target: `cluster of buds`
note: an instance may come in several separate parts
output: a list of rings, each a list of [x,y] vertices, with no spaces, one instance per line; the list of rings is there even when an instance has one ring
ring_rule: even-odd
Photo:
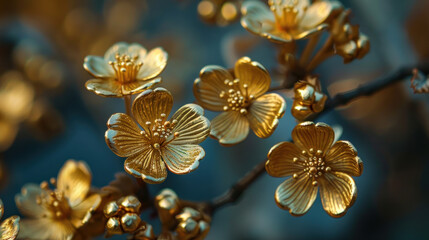
[[[315,77],[308,77],[302,81],[298,81],[294,86],[294,100],[292,108],[292,114],[297,120],[302,121],[306,120],[309,116],[315,113],[321,112],[323,110],[325,103],[327,99],[327,96],[321,92],[321,88],[319,79]]]
[[[119,200],[110,202],[105,205],[104,210],[104,214],[108,219],[105,227],[107,231],[106,238],[117,234],[132,233],[144,235],[143,233],[147,233],[149,237],[151,232],[153,237],[153,231],[151,227],[145,223],[140,219],[140,214],[141,202],[134,196],[130,195],[120,198]],[[143,238],[135,238],[138,239],[146,239],[142,237]],[[153,238],[146,238],[151,239]]]
[[[227,25],[237,20],[240,16],[241,0],[202,0],[198,5],[198,13],[201,19],[206,22],[212,24],[223,26]]]
[[[176,194],[171,189],[164,189],[155,199],[155,205],[158,211],[158,213],[164,229],[163,235],[168,237],[168,239],[189,240],[201,240],[206,237],[210,229],[210,224],[209,226],[210,219],[207,215],[191,207],[183,206]]]
[[[337,18],[333,22],[331,26],[330,31],[332,35],[335,49],[335,53],[339,55],[344,58],[344,63],[348,63],[355,59],[361,59],[369,52],[370,48],[370,42],[367,36],[359,31],[359,25],[351,25],[349,21],[350,10],[346,10],[341,12]]]

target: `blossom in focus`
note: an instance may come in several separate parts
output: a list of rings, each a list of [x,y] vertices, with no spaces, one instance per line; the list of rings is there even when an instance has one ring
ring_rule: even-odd
[[[279,120],[283,115],[286,107],[286,102],[280,95],[273,93],[265,94],[270,87],[271,79],[268,72],[261,64],[252,61],[247,57],[243,57],[236,62],[233,74],[219,66],[210,65],[203,68],[200,73],[200,77],[194,81],[194,95],[198,103],[206,109],[213,111],[223,111],[211,121],[211,136],[219,140],[222,145],[231,145],[236,144],[242,141],[247,137],[250,127],[259,138],[268,138],[274,131],[278,124]]]
[[[311,2],[308,0],[268,0],[269,7],[259,1],[245,1],[242,5],[242,14],[241,23],[244,28],[253,33],[275,42],[285,43],[305,38],[322,30],[328,27],[327,21],[330,19],[330,16],[336,13],[344,7],[337,1],[322,0]]]
[[[203,108],[195,104],[189,104],[182,106],[168,121],[167,118],[173,106],[173,98],[170,92],[163,88],[157,88],[153,90],[147,90],[139,95],[135,100],[132,106],[132,113],[137,123],[128,115],[121,113],[117,113],[111,116],[107,123],[108,129],[105,134],[106,141],[111,150],[120,157],[127,157],[124,167],[127,172],[132,175],[140,178],[149,183],[161,183],[167,178],[167,168],[172,172],[176,174],[186,174],[194,170],[198,167],[200,161],[205,155],[204,149],[198,145],[208,137],[210,130],[210,122],[203,116],[204,112]]]
[[[279,207],[289,211],[291,215],[299,216],[305,214],[312,205],[316,198],[318,190],[320,189],[320,196],[324,210],[332,217],[342,217],[353,204],[357,196],[357,191],[355,183],[351,176],[359,176],[362,174],[363,164],[352,144],[346,141],[338,141],[333,143],[335,137],[334,130],[329,126],[323,123],[304,122],[297,125],[292,132],[292,138],[294,143],[288,142],[282,142],[272,147],[268,155],[268,159],[266,163],[266,169],[269,175],[276,177],[291,177],[279,185],[275,193],[275,200]]]
[[[155,48],[148,52],[144,47],[136,43],[128,44],[120,41],[108,49],[103,57],[95,56],[86,56],[83,66],[95,79],[88,80],[85,85],[88,90],[93,92],[98,95],[106,97],[120,97],[140,93],[161,81],[161,78],[157,76],[163,71],[167,63],[168,54],[160,47]]]
[[[21,220],[21,227],[18,238],[27,239],[48,240],[53,239],[67,239],[71,238],[78,239],[82,239],[77,230],[88,222],[92,214],[98,207],[101,201],[100,194],[90,194],[91,182],[91,174],[89,169],[84,162],[77,162],[73,160],[68,160],[61,169],[58,175],[58,180],[51,179],[51,184],[55,185],[56,189],[50,189],[48,182],[43,182],[39,185],[32,184],[28,184],[23,187],[21,193],[15,196],[16,204],[19,210],[26,218]]]

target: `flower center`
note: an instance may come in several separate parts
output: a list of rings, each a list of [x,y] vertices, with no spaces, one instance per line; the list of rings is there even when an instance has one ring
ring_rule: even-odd
[[[61,219],[70,217],[72,211],[69,203],[63,192],[58,190],[50,190],[49,185],[46,181],[42,182],[40,186],[45,192],[38,196],[37,195],[36,202],[37,204],[42,206],[51,213],[52,218]],[[55,182],[55,179],[51,179],[51,182],[54,186]],[[48,217],[45,213],[43,217]]]
[[[274,14],[276,21],[277,26],[286,30],[290,30],[296,27],[298,20],[298,16],[301,10],[298,5],[299,5],[299,0],[271,0],[269,1],[270,9]]]
[[[312,147],[308,152],[304,150],[302,154],[307,158],[303,161],[298,162],[304,167],[303,172],[293,174],[293,178],[297,179],[298,178],[300,174],[306,174],[308,177],[313,179],[313,183],[312,181],[313,186],[317,186],[318,185],[317,178],[322,176],[325,172],[327,172],[332,171],[330,167],[325,165],[323,150],[314,150]],[[298,158],[294,158],[293,160],[295,163],[299,161]]]
[[[177,123],[176,119],[169,121],[166,120],[167,115],[165,113],[161,113],[159,118],[155,119],[154,122],[147,121],[145,124],[150,131],[149,133],[143,130],[141,133],[149,141],[154,149],[159,150],[163,146],[167,144],[175,139],[179,136],[179,132],[172,132]]]
[[[227,103],[223,108],[224,111],[228,111],[230,110],[234,111],[238,111],[242,114],[247,114],[247,108],[250,104],[250,103],[252,99],[253,101],[254,97],[253,95],[248,96],[248,86],[249,85],[245,84],[240,85],[240,80],[236,79],[232,81],[231,81],[227,79],[223,83],[229,87],[229,89],[225,92],[226,91],[221,91],[219,95],[220,98],[226,99]]]
[[[109,61],[109,65],[111,65],[115,72],[117,80],[122,83],[126,83],[130,82],[135,81],[138,73],[143,63],[138,61],[139,56],[137,55],[136,55],[132,57],[126,54],[122,54],[116,53],[115,57],[116,61]]]

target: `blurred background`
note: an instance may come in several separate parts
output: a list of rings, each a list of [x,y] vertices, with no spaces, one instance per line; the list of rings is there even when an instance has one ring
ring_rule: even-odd
[[[282,78],[277,63],[277,46],[244,30],[238,20],[239,0],[222,9],[223,1],[212,0],[220,10],[210,12],[199,0],[37,0],[1,1],[0,9],[0,197],[5,205],[5,216],[19,214],[14,202],[14,197],[25,183],[39,183],[57,175],[58,171],[67,159],[85,160],[93,172],[93,186],[102,187],[114,179],[114,173],[123,171],[123,159],[112,153],[105,143],[104,136],[107,120],[111,114],[124,111],[124,100],[99,97],[85,89],[84,82],[92,77],[82,68],[84,56],[89,55],[101,55],[117,41],[137,42],[149,49],[161,45],[170,55],[161,86],[171,90],[175,100],[174,111],[186,103],[193,102],[192,85],[201,68],[212,63],[231,68],[237,58],[246,55],[263,64],[270,72],[274,84]],[[274,201],[275,188],[284,180],[264,175],[247,191],[236,205],[223,208],[214,215],[208,239],[410,239],[429,239],[429,179],[423,176],[429,172],[429,95],[413,95],[407,80],[386,89],[371,97],[360,99],[347,106],[325,115],[319,121],[343,127],[342,139],[352,141],[364,163],[364,175],[355,179],[359,191],[357,201],[344,217],[336,220],[324,212],[319,198],[307,214],[301,217],[294,217],[277,207]],[[363,59],[343,66],[341,58],[337,56],[323,63],[315,72],[319,74],[324,91],[331,96],[382,76],[402,66],[408,66],[429,59],[429,0],[341,0],[345,6],[352,9],[352,22],[361,26],[361,31],[368,35],[371,41],[371,52]],[[211,138],[201,144],[207,152],[197,171],[180,177],[170,173],[164,184],[148,186],[153,196],[166,187],[174,189],[180,198],[195,201],[206,201],[222,193],[255,165],[264,159],[270,147],[281,141],[287,141],[296,122],[290,113],[291,99],[287,99],[288,105],[286,113],[272,137],[260,140],[252,132],[245,141],[233,147],[223,147]],[[148,218],[149,222],[159,231],[159,223]],[[285,97],[290,97],[289,91],[279,92]],[[217,113],[206,113],[211,120]]]

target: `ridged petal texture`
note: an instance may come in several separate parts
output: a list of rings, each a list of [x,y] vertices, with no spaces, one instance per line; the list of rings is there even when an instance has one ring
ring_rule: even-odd
[[[283,116],[286,107],[286,103],[283,98],[279,95],[274,93],[270,93],[261,96],[254,101],[249,108],[249,113],[247,116],[249,121],[250,127],[258,137],[262,138],[266,138],[270,136],[274,131],[279,123],[279,119]]]
[[[305,161],[305,156],[301,154],[301,150],[294,144],[289,142],[281,142],[272,147],[268,155],[268,159],[266,163],[266,169],[269,175],[276,177],[285,177],[293,175],[295,173],[301,172],[304,168],[301,162]],[[293,160],[296,159],[296,161]]]

